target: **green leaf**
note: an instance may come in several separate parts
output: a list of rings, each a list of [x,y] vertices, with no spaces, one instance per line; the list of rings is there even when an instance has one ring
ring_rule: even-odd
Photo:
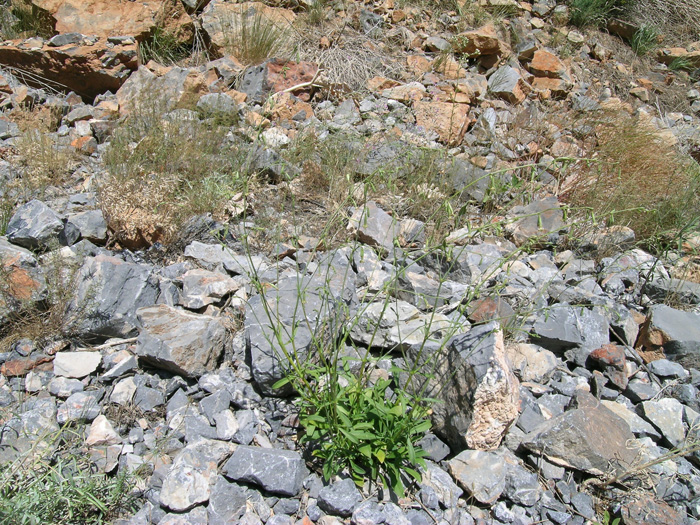
[[[416,434],[423,433],[427,432],[431,428],[431,424],[430,420],[424,420],[421,422],[413,428],[412,433]]]
[[[416,457],[414,448],[411,442],[410,437],[406,442],[407,445],[408,459],[411,464],[415,464],[416,460]]]
[[[372,451],[371,446],[370,444],[366,444],[358,449],[363,455],[370,459],[371,459],[372,455]]]
[[[422,477],[420,473],[413,469],[409,467],[404,467],[404,471],[408,474],[415,480],[419,483],[423,482],[422,481]]]
[[[380,449],[376,451],[375,451],[374,455],[379,461],[379,462],[383,464],[385,460],[386,455],[384,450]]]
[[[291,381],[290,375],[279,380],[272,385],[273,390],[274,389],[278,389],[290,383]]]

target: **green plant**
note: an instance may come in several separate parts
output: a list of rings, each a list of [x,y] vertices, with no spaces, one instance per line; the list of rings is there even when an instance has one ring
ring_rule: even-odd
[[[694,66],[692,61],[685,57],[676,57],[669,65],[669,69],[672,71],[690,71],[694,69]]]
[[[579,27],[599,27],[603,25],[612,17],[617,15],[622,12],[625,6],[629,4],[629,0],[570,0],[571,15],[570,19],[571,23]]]
[[[403,495],[404,488],[400,473],[405,472],[418,482],[422,479],[413,466],[425,466],[423,458],[425,454],[416,444],[430,428],[427,407],[414,396],[402,390],[388,392],[391,381],[379,378],[372,385],[364,378],[351,373],[346,357],[341,369],[325,366],[310,366],[300,371],[303,375],[293,373],[276,384],[278,388],[291,381],[301,394],[300,408],[300,422],[305,431],[300,442],[312,446],[313,455],[323,461],[322,471],[326,481],[346,467],[357,484],[362,486],[366,478],[372,481],[381,479],[399,495]]]
[[[11,186],[17,190],[26,201],[35,197],[37,193],[41,194],[49,185],[59,185],[71,171],[76,161],[75,153],[66,145],[61,143],[59,138],[54,134],[45,133],[35,129],[27,131],[20,136],[15,145],[15,149],[18,155],[18,162],[23,169],[23,176],[12,182]]]
[[[258,64],[287,50],[291,41],[290,30],[285,26],[268,18],[261,10],[254,10],[253,13],[240,11],[229,15],[221,20],[222,29],[225,35],[225,46],[226,50],[244,64],[249,65]]]
[[[658,41],[659,33],[656,27],[644,24],[635,33],[631,39],[630,44],[635,53],[640,56],[644,56],[653,51],[658,47]]]
[[[136,510],[136,498],[132,490],[133,482],[139,473],[127,473],[125,470],[114,476],[96,472],[90,463],[88,455],[70,447],[79,439],[78,433],[66,426],[45,438],[59,447],[53,454],[43,454],[34,449],[21,455],[14,461],[0,465],[0,523],[10,525],[46,523],[62,524],[79,523],[104,523]]]

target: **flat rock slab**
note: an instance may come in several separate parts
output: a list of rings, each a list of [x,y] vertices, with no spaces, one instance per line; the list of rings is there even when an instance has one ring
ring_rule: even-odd
[[[634,437],[627,423],[621,418],[603,406],[592,403],[568,411],[541,424],[523,438],[522,445],[532,452],[542,454],[550,461],[559,465],[584,471],[594,475],[601,475],[620,468],[625,469],[634,463],[636,452],[626,447]]]
[[[505,490],[507,469],[505,460],[500,453],[471,450],[465,450],[448,462],[449,471],[461,487],[482,504],[491,504],[497,501],[501,493]]]
[[[224,467],[224,475],[234,480],[252,483],[261,487],[267,491],[285,496],[296,496],[301,489],[303,480],[308,474],[303,458],[296,452],[288,450],[272,449],[266,449],[248,446],[239,446]]]
[[[102,360],[102,355],[98,352],[59,352],[55,355],[54,364],[54,375],[72,378],[83,378],[96,371],[100,365]]]
[[[240,288],[240,283],[226,275],[201,269],[194,269],[186,272],[181,278],[183,287],[181,298],[181,304],[187,308],[194,309],[198,309],[221,300],[225,296],[236,291]]]
[[[564,227],[563,216],[563,212],[559,203],[556,197],[551,197],[535,201],[526,206],[518,206],[512,209],[509,215],[512,217],[521,217],[511,223],[506,227],[512,236],[515,243],[520,246],[534,238],[547,242],[549,236],[555,234]]]
[[[562,304],[554,306],[547,311],[539,315],[532,329],[534,336],[533,342],[556,353],[575,347],[584,347],[593,350],[609,343],[609,323],[606,317],[596,310],[590,310],[584,307],[576,307]]]
[[[374,246],[386,251],[391,252],[394,245],[394,240],[398,237],[400,230],[400,225],[395,219],[383,210],[373,201],[369,201],[364,207],[358,208],[354,211],[349,221],[348,230],[362,242],[371,246]]]
[[[144,360],[159,368],[190,377],[196,377],[215,369],[223,352],[226,339],[226,330],[221,320],[213,317],[186,312],[166,305],[160,305],[137,310],[137,316],[142,327],[136,343],[135,353]]]
[[[641,403],[641,411],[644,417],[655,426],[668,441],[675,447],[681,445],[685,439],[685,430],[683,422],[683,416],[684,406],[677,400],[673,398],[664,398],[657,401],[645,401]]]

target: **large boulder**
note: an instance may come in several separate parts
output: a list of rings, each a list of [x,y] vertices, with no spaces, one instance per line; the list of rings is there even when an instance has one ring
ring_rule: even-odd
[[[146,2],[116,2],[112,0],[32,0],[33,4],[49,13],[55,21],[55,28],[58,33],[80,33],[105,38],[113,36],[132,36],[141,41],[147,38],[158,28],[174,35],[182,41],[190,41],[193,35],[193,22],[178,0],[153,0]]]
[[[100,255],[94,257],[88,257],[78,272],[76,289],[72,300],[67,309],[67,320],[86,338],[127,337],[136,334],[136,312],[138,308],[155,305],[159,292],[159,283],[150,265],[129,263],[115,257]]]
[[[309,358],[313,359],[315,351],[327,344],[346,316],[349,306],[355,299],[355,275],[345,254],[336,252],[320,264],[318,270],[311,276],[297,274],[280,279],[274,289],[252,297],[247,304],[245,314],[245,337],[254,379],[264,393],[282,395],[291,394],[290,388],[276,390],[271,387],[287,373],[291,358],[302,362]]]
[[[224,476],[235,480],[254,484],[271,493],[286,496],[296,496],[302,488],[302,484],[308,473],[303,459],[299,453],[292,450],[270,449],[248,446],[239,446],[235,451],[224,467]]]
[[[186,312],[166,305],[160,305],[138,309],[137,314],[141,329],[134,352],[145,361],[159,368],[188,377],[196,377],[215,369],[224,350],[227,333],[222,321],[218,318]]]
[[[63,221],[57,213],[42,202],[35,199],[19,207],[11,218],[7,226],[7,238],[11,243],[30,249],[42,249],[47,247],[51,241],[57,242],[59,233],[64,229]]]
[[[700,360],[700,314],[675,309],[662,304],[651,306],[647,318],[640,331],[639,342],[648,350],[663,350],[668,358],[674,360],[687,361],[695,367]]]
[[[114,92],[119,89],[129,76],[138,66],[138,55],[136,43],[112,44],[104,40],[99,40],[90,45],[71,44],[58,47],[44,46],[40,48],[25,48],[19,46],[20,41],[14,41],[12,45],[0,46],[0,63],[24,70],[38,78],[59,82],[63,86],[83,96],[94,97],[107,91]]]
[[[520,407],[519,382],[511,370],[505,351],[502,332],[496,322],[474,327],[468,332],[455,335],[443,344],[433,341],[412,346],[407,353],[407,363],[409,367],[417,367],[419,371],[414,377],[413,382],[404,387],[419,392],[426,397],[438,399],[439,403],[434,403],[432,417],[435,433],[442,437],[456,449],[470,448],[480,450],[489,450],[497,448],[506,432],[518,416]]]

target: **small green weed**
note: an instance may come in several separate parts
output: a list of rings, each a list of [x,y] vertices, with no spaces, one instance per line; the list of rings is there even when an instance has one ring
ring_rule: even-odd
[[[169,66],[174,65],[191,55],[192,51],[192,46],[181,41],[177,35],[160,27],[156,28],[148,39],[139,44],[139,54],[140,62],[145,64],[152,60],[164,65]]]
[[[626,5],[630,3],[630,0],[571,0],[570,5],[571,15],[570,20],[572,24],[581,27],[601,27],[612,17],[620,13]]]
[[[694,69],[694,65],[688,58],[684,57],[679,57],[674,59],[669,66],[670,71],[690,71]]]

